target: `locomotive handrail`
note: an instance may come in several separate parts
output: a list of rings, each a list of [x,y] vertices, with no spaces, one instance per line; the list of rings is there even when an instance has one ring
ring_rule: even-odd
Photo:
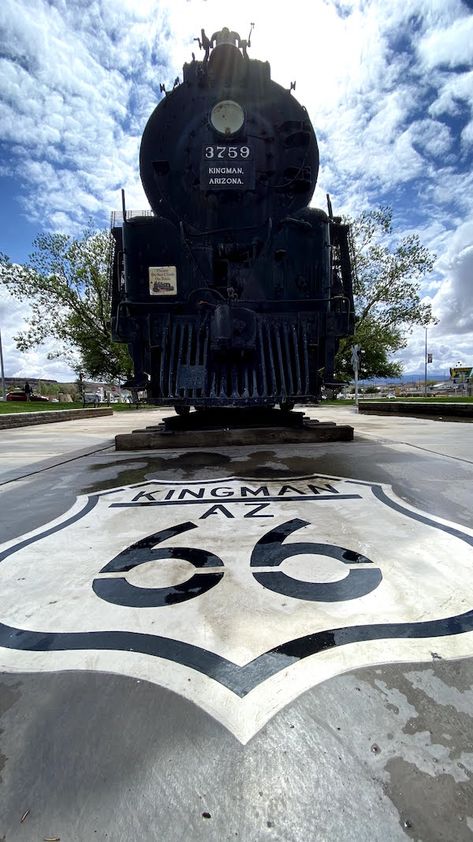
[[[235,299],[236,307],[243,304],[248,305],[258,306],[260,312],[265,312],[267,308],[273,312],[279,311],[284,312],[284,308],[292,308],[301,313],[305,313],[308,307],[313,306],[317,309],[316,305],[320,305],[337,300],[342,300],[346,301],[351,311],[351,302],[348,296],[344,295],[334,295],[315,298],[293,299],[286,298],[282,299],[274,298],[267,298],[263,300],[250,298],[243,298]],[[188,299],[173,302],[165,301],[152,301],[153,307],[158,310],[163,309],[167,311],[173,307],[177,309],[191,303],[193,303]],[[132,298],[125,298],[119,302],[118,307],[125,305],[131,305],[137,309],[145,309],[149,312],[150,300],[137,301]],[[197,289],[219,293],[218,289],[211,287],[200,287]],[[220,294],[224,303],[233,303],[233,300],[229,300]],[[196,291],[192,290],[189,295]]]
[[[111,211],[111,228],[120,227],[127,222],[130,218],[134,218],[140,216],[151,217],[155,216],[154,212],[150,209],[142,210],[132,210],[126,209],[126,220],[123,216],[123,211]]]

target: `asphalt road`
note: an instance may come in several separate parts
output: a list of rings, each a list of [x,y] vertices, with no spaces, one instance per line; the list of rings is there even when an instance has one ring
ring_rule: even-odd
[[[6,630],[0,640],[0,841],[59,839],[63,842],[151,840],[313,840],[337,842],[415,839],[430,842],[473,839],[473,627],[471,494],[473,461],[473,424],[357,415],[353,408],[310,409],[310,416],[354,425],[355,441],[337,444],[223,448],[215,435],[208,448],[182,451],[114,453],[113,435],[155,423],[163,413],[145,411],[2,432],[0,479],[1,540],[5,542],[0,571],[0,619]],[[340,596],[348,579],[364,590]],[[79,495],[95,502],[85,514]],[[337,556],[339,544],[351,549],[346,557]],[[294,542],[300,557],[283,551]],[[173,554],[161,546],[187,547]],[[152,531],[153,541],[137,546]]]

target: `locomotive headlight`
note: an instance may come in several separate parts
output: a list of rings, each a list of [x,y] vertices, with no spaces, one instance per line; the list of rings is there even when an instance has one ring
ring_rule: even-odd
[[[212,109],[210,116],[210,121],[212,126],[219,134],[226,135],[232,135],[239,131],[243,125],[244,121],[244,112],[242,108],[237,102],[230,100],[223,100],[215,105]]]

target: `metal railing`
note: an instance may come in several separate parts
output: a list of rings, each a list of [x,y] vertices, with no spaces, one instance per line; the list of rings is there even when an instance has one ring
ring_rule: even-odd
[[[126,218],[128,219],[139,216],[152,217],[155,215],[153,211],[149,209],[145,210],[130,210],[126,209]],[[123,226],[123,211],[111,211],[111,228]]]

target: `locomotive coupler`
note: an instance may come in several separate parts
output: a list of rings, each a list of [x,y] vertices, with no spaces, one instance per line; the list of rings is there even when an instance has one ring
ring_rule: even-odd
[[[217,305],[211,317],[210,332],[211,349],[217,351],[253,351],[256,347],[256,313],[248,308],[232,306],[226,303]]]

